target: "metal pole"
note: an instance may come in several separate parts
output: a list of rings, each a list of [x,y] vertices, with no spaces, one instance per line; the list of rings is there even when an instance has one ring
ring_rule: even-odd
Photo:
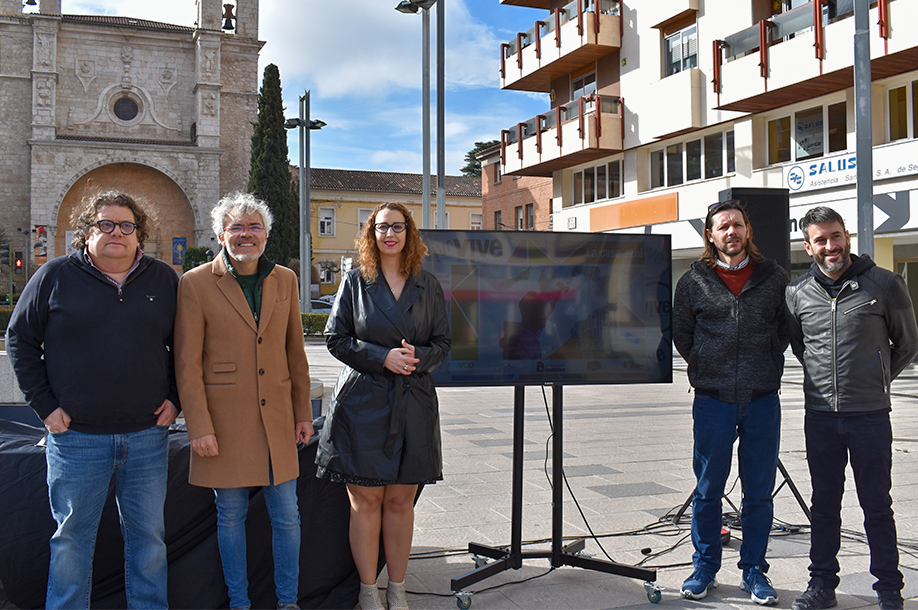
[[[872,171],[872,134],[871,117],[872,113],[870,48],[869,31],[869,0],[855,0],[854,33],[854,83],[855,105],[856,155],[857,162],[856,175],[856,191],[858,216],[857,227],[858,249],[859,254],[874,255],[874,229]]]
[[[309,92],[308,91],[300,98],[299,148],[299,212],[301,225],[299,238],[300,280],[300,312],[306,312],[310,301],[307,297],[308,281],[308,266],[306,262],[306,246],[304,226],[303,222],[305,205],[305,172],[304,168],[305,156],[305,134],[309,130],[304,128],[305,124],[305,107]]]
[[[429,9],[423,9],[422,22],[422,90],[423,154],[422,193],[422,228],[427,229],[431,228],[430,205],[430,92],[430,20]]]
[[[445,132],[445,77],[444,73],[445,53],[445,13],[444,0],[438,0],[437,5],[437,229],[446,229],[445,222],[445,146],[444,142]]]
[[[301,107],[306,112],[301,127],[306,136],[300,141],[305,150],[305,177],[301,177],[301,189],[303,204],[301,211],[301,234],[302,238],[301,269],[301,276],[304,280],[305,289],[301,298],[304,306],[302,312],[311,313],[311,225],[310,221],[311,215],[310,209],[311,201],[310,143],[311,122],[310,117],[310,91],[306,90],[304,97],[304,103]]]

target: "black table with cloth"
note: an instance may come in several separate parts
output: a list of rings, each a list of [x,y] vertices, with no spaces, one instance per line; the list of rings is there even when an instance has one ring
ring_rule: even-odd
[[[0,419],[0,582],[3,588],[0,597],[20,608],[40,608],[44,606],[50,552],[48,542],[56,527],[49,508],[44,447],[37,445],[44,435],[44,429]],[[217,540],[215,497],[211,489],[191,486],[187,483],[190,445],[186,432],[173,425],[169,438],[169,478],[165,509],[165,534],[168,556],[168,599],[171,608],[227,608],[229,600],[224,582]],[[348,539],[349,506],[345,485],[315,478],[316,434],[308,445],[299,447],[300,476],[297,487],[302,536],[300,559],[299,605],[304,608],[354,608],[360,583],[351,555]],[[123,544],[113,487],[102,514],[95,548],[91,607],[96,608],[125,608]],[[246,526],[249,592],[253,608],[275,608],[271,526],[262,490],[253,487]]]

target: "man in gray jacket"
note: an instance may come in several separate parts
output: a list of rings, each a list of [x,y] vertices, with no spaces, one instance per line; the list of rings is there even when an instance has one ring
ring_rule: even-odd
[[[730,471],[734,441],[739,438],[743,536],[738,566],[743,572],[741,587],[757,604],[768,605],[777,603],[777,594],[765,574],[769,568],[765,556],[773,518],[772,494],[775,482],[780,434],[780,407],[778,393],[788,341],[783,296],[789,277],[784,269],[758,252],[753,242],[752,230],[747,214],[738,200],[712,204],[705,219],[705,253],[679,281],[674,295],[673,336],[675,347],[687,362],[689,380],[695,391],[693,410],[694,455],[693,468],[697,480],[692,509],[693,572],[680,589],[685,598],[701,599],[716,585],[715,576],[721,565],[722,494]]]
[[[807,458],[812,481],[810,579],[807,589],[792,605],[793,610],[817,610],[836,606],[835,589],[839,583],[837,554],[840,548],[841,503],[844,490],[846,465],[850,457],[871,554],[870,572],[878,579],[874,585],[881,610],[901,610],[903,578],[898,568],[897,536],[891,501],[891,465],[890,384],[918,353],[918,325],[903,277],[878,267],[869,257],[850,255],[850,237],[839,214],[828,207],[815,207],[798,222],[805,239],[804,247],[814,261],[808,273],[795,280],[786,290],[792,351],[804,365],[805,427]]]

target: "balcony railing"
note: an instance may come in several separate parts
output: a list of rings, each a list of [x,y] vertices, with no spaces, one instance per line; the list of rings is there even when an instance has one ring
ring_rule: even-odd
[[[620,16],[620,7],[619,0],[580,0],[580,10],[578,10],[578,0],[574,0],[562,8],[557,9],[550,19],[538,22],[530,29],[517,35],[517,38],[503,45],[507,58],[516,54],[522,49],[527,47],[543,37],[555,31],[561,25],[573,20],[582,19],[582,13],[595,12],[598,4],[598,13],[616,16]]]
[[[501,132],[501,163],[507,167],[508,148],[515,148],[515,160],[511,165],[525,168],[587,149],[606,150],[621,150],[623,129],[623,100],[617,97],[592,94],[557,107],[546,113],[529,119]],[[525,150],[538,156],[532,159],[524,159]],[[607,129],[611,126],[610,132],[604,138],[603,129],[604,122]],[[610,118],[615,122],[609,123]]]

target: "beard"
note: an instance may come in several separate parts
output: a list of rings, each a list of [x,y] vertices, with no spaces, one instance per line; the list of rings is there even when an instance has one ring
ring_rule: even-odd
[[[234,260],[241,262],[250,262],[257,261],[264,252],[264,245],[256,252],[238,252],[229,239],[225,245],[229,255]]]
[[[738,242],[727,244],[726,242],[722,243],[715,243],[715,248],[720,252],[728,256],[735,256],[745,251],[748,244],[747,238],[742,238]]]
[[[850,241],[847,241],[842,253],[841,259],[834,263],[826,263],[826,257],[831,254],[834,254],[838,251],[824,252],[820,255],[814,255],[814,259],[818,267],[825,275],[830,276],[846,268],[850,261]]]

